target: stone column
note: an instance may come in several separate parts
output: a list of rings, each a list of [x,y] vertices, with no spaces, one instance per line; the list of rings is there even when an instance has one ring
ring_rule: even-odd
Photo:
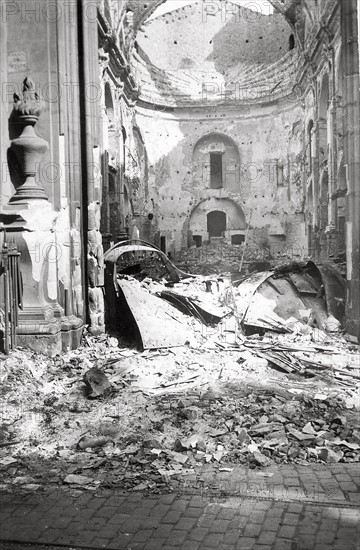
[[[57,301],[57,276],[56,267],[58,259],[58,253],[54,228],[57,215],[36,178],[37,168],[43,155],[48,149],[48,142],[37,135],[34,128],[42,110],[41,101],[31,80],[26,78],[23,84],[23,94],[14,93],[14,107],[9,120],[9,131],[11,142],[8,152],[8,164],[11,179],[15,187],[15,193],[0,213],[0,220],[4,225],[8,239],[15,243],[20,254],[20,266],[23,283],[23,308],[19,311],[17,333],[19,344],[50,355],[54,355],[62,351],[61,332],[61,318],[63,311]]]
[[[98,162],[94,163],[94,148],[98,147],[101,139],[100,134],[98,117],[101,111],[101,88],[98,71],[98,27],[96,17],[96,3],[86,0],[81,0],[79,3],[81,22],[80,44],[81,60],[80,70],[81,76],[80,98],[82,117],[81,123],[82,155],[82,203],[84,242],[87,260],[86,267],[86,285],[87,317],[90,333],[97,334],[105,331],[104,318],[104,300],[103,296],[104,274],[102,237],[100,231],[101,190],[97,180],[100,166],[95,166]]]
[[[348,191],[346,197],[346,250],[347,272],[347,287],[346,308],[347,330],[350,334],[360,338],[360,295],[359,291],[360,285],[360,264],[359,249],[360,221],[360,142],[359,119],[360,115],[359,102],[359,33],[357,8],[359,9],[360,3],[355,0],[339,1],[341,14],[342,57],[341,62],[344,68],[343,84],[344,88],[344,162],[346,169]]]

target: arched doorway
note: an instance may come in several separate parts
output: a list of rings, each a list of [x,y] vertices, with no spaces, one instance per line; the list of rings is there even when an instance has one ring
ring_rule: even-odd
[[[239,204],[232,199],[212,197],[199,202],[193,209],[189,217],[188,222],[189,238],[188,245],[192,246],[194,240],[200,247],[202,241],[206,241],[212,237],[226,237],[229,242],[234,234],[244,234],[246,229],[245,214]]]
[[[226,230],[226,213],[221,211],[212,211],[207,214],[207,230],[210,237],[223,237]]]

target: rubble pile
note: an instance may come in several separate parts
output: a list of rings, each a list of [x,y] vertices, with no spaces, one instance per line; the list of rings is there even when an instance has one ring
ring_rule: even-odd
[[[39,489],[46,484],[62,484],[95,490],[100,487],[117,487],[136,490],[155,490],[178,487],[182,476],[196,475],[206,463],[222,471],[231,471],[232,464],[247,465],[252,468],[263,468],[276,464],[358,462],[360,457],[359,404],[360,372],[359,349],[341,329],[343,282],[329,266],[298,265],[255,274],[232,283],[224,276],[192,276],[178,270],[163,254],[145,245],[116,247],[107,252],[109,261],[122,260],[121,272],[110,276],[110,313],[127,328],[125,345],[124,335],[93,337],[85,334],[82,347],[52,360],[19,348],[2,360],[1,370],[0,483],[7,488]],[[146,260],[152,268],[155,254],[167,267],[168,277],[160,279],[146,274]],[[135,276],[125,273],[129,257]]]
[[[270,259],[270,252],[253,243],[247,244],[229,244],[226,239],[219,238],[218,240],[213,240],[203,243],[201,247],[194,246],[175,253],[174,260],[178,266],[188,272],[205,275],[221,274],[225,272],[237,272],[241,264],[248,266],[257,261],[263,264]]]
[[[2,362],[2,420],[0,436],[0,480],[3,488],[39,489],[46,484],[61,484],[95,490],[100,487],[155,491],[174,486],[181,477],[196,473],[202,465],[210,463],[226,471],[235,463],[257,468],[279,463],[338,462],[358,462],[360,454],[360,434],[358,430],[358,378],[351,379],[352,386],[340,386],[333,376],[331,365],[327,366],[328,377],[319,376],[317,369],[309,379],[302,373],[286,373],[258,354],[259,346],[285,346],[284,340],[293,335],[280,335],[280,342],[272,337],[248,337],[240,345],[226,341],[226,333],[217,327],[209,327],[205,335],[200,330],[185,347],[140,351],[119,345],[117,338],[105,336],[98,338],[86,336],[83,347],[52,360],[24,350],[16,350]],[[359,355],[353,346],[343,343],[338,345],[337,356],[344,372],[359,377]],[[333,353],[331,345],[330,351],[320,350],[288,352],[328,362]]]

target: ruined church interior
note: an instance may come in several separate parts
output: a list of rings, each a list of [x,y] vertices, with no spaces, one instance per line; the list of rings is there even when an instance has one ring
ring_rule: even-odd
[[[132,0],[56,3],[43,2],[20,3],[17,9],[3,6],[1,71],[5,100],[1,105],[2,158],[1,221],[7,235],[21,253],[24,305],[19,314],[18,339],[33,345],[36,331],[43,335],[44,349],[76,344],[85,321],[95,333],[105,330],[104,292],[105,270],[104,253],[119,242],[139,239],[160,248],[181,270],[197,274],[248,272],[251,265],[272,266],[291,261],[325,262],[334,265],[344,279],[344,330],[357,337],[359,329],[359,209],[358,12],[355,0],[281,0],[250,2],[235,0]],[[23,176],[16,151],[22,100],[43,102],[33,130],[44,141],[33,175]]]
[[[339,550],[359,550],[360,520],[360,279],[360,151],[359,54],[360,0],[0,0],[0,550]]]

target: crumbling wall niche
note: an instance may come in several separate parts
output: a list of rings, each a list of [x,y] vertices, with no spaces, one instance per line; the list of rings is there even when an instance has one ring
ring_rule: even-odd
[[[173,113],[157,112],[155,122],[146,109],[137,108],[137,119],[149,157],[149,196],[155,203],[154,224],[158,232],[158,246],[161,238],[165,237],[167,249],[174,253],[195,244],[190,232],[204,241],[208,239],[207,220],[205,214],[201,221],[197,219],[195,228],[191,218],[194,208],[201,203],[211,205],[210,200],[227,199],[235,202],[244,213],[247,224],[250,220],[249,240],[254,248],[261,245],[253,228],[264,228],[269,242],[278,250],[295,242],[306,248],[305,225],[303,214],[303,199],[302,158],[303,148],[302,122],[303,112],[300,106],[292,105],[285,101],[275,105],[253,106],[245,111],[236,112],[232,109],[223,107],[217,112],[199,108],[177,111]],[[221,154],[222,181],[220,185],[210,186],[210,153]],[[238,227],[226,232],[224,238],[230,242]],[[219,210],[214,204],[208,211]],[[238,234],[246,231],[243,227]],[[159,151],[165,152],[159,157]]]
[[[189,218],[189,238],[188,245],[192,246],[199,236],[202,241],[206,241],[213,237],[226,237],[231,241],[231,235],[236,234],[243,234],[246,228],[245,215],[242,209],[234,200],[227,198],[210,198],[200,202],[192,211]]]

